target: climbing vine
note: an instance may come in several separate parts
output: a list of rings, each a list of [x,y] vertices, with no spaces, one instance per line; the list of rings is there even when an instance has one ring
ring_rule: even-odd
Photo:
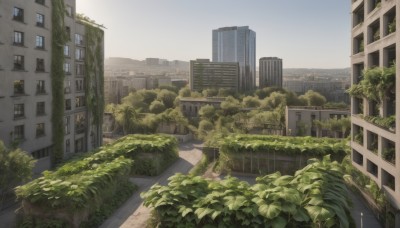
[[[86,79],[86,96],[87,106],[92,115],[92,123],[96,126],[101,126],[103,112],[104,110],[104,99],[103,95],[104,91],[104,84],[103,51],[103,40],[104,34],[103,30],[98,27],[88,23],[84,23],[86,32],[86,55],[85,59]]]
[[[53,153],[51,154],[51,158],[53,166],[61,162],[63,158],[64,122],[63,124],[64,108],[64,73],[63,68],[64,58],[63,49],[64,45],[67,41],[67,35],[65,31],[64,19],[65,11],[64,0],[52,0],[52,48],[51,75],[52,97],[53,95],[52,104],[52,127],[53,139]]]

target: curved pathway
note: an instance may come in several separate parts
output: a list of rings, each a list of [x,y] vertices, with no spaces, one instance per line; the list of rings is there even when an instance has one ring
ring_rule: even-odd
[[[168,184],[168,178],[176,173],[182,173],[186,174],[193,166],[199,162],[202,156],[202,153],[200,148],[201,144],[192,142],[179,145],[179,159],[165,171],[161,175],[154,177],[139,177],[131,178],[131,181],[139,187],[137,191],[108,219],[99,227],[104,228],[127,227],[132,228],[139,227],[141,228],[146,227],[146,223],[150,216],[151,210],[142,205],[143,201],[140,196],[140,192],[146,191],[153,185],[157,183],[164,185]]]

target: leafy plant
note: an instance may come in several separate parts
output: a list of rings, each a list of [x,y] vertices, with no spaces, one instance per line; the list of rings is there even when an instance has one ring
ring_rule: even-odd
[[[372,101],[378,102],[378,104],[382,103],[384,98],[387,94],[387,93],[393,89],[395,84],[396,71],[394,63],[391,67],[387,68],[386,67],[382,68],[376,67],[364,70],[363,75],[364,75],[363,79],[358,84],[354,84],[348,91],[351,96],[360,97],[364,97]]]
[[[208,180],[197,176],[188,176],[177,174],[170,178],[167,186],[154,185],[150,190],[141,194],[144,199],[144,205],[155,209],[155,219],[159,220],[152,223],[164,227],[276,227],[354,227],[349,209],[349,200],[346,187],[343,180],[340,164],[331,161],[328,156],[321,161],[311,159],[309,165],[292,176],[283,176],[277,173],[258,178],[256,184],[252,186],[235,178],[228,177],[221,181]]]

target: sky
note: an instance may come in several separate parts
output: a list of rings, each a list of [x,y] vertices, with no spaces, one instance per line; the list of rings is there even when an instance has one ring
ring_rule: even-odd
[[[141,60],[149,57],[187,61],[199,58],[212,58],[212,30],[222,27],[231,26],[249,26],[256,34],[256,58],[275,56],[283,59],[283,68],[344,68],[350,66],[350,44],[351,24],[350,0],[77,0],[77,12],[87,16],[106,27],[105,32],[105,57],[123,57]]]

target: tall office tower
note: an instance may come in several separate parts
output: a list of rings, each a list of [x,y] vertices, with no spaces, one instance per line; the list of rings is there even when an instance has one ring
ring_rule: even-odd
[[[212,49],[213,55],[212,62],[238,62],[240,67],[239,82],[239,91],[246,91],[254,89],[256,85],[256,34],[254,31],[250,30],[248,26],[239,27],[235,26],[236,27],[226,27],[213,30],[212,35]]]
[[[269,87],[277,87],[282,88],[282,59],[275,57],[264,57],[259,59],[259,86],[260,88]]]
[[[228,89],[237,92],[238,88],[239,64],[236,62],[210,62],[209,59],[199,59],[190,61],[190,78],[189,82],[191,90],[197,91],[201,91],[205,89]]]
[[[352,119],[352,139],[351,143],[352,153],[352,163],[356,168],[376,182],[386,195],[388,200],[386,220],[396,222],[385,227],[400,227],[400,131],[400,89],[400,80],[389,77],[386,73],[384,78],[380,80],[379,71],[372,72],[368,77],[364,77],[363,70],[375,67],[391,67],[394,63],[396,75],[400,75],[399,61],[396,57],[398,52],[397,45],[400,45],[399,27],[396,22],[400,21],[399,15],[400,9],[399,1],[355,0],[351,1],[352,9],[352,48],[351,52],[352,76],[352,85],[357,85],[363,80],[369,81],[375,87],[366,92],[353,95],[351,103]],[[390,119],[395,119],[395,124],[380,124],[381,121],[391,123]],[[376,122],[374,119],[381,120]]]
[[[71,155],[91,150],[102,144],[102,133],[101,126],[103,110],[103,63],[104,35],[102,30],[90,21],[75,14],[75,0],[37,0],[33,1],[19,0],[2,0],[0,10],[0,108],[0,138],[7,146],[16,145],[32,155],[38,160],[34,171],[39,172],[49,168],[54,164]]]

